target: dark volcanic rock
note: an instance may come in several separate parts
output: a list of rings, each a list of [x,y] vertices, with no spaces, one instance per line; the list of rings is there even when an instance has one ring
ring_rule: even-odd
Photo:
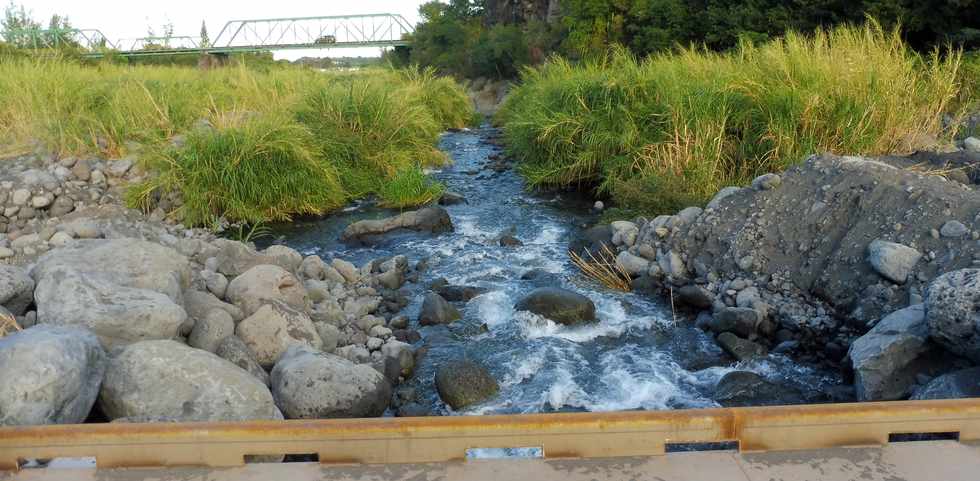
[[[727,374],[720,380],[715,390],[715,400],[726,407],[749,406],[782,405],[802,404],[806,402],[804,396],[796,389],[788,386],[784,386],[765,379],[757,374],[747,371],[735,371]]]
[[[587,297],[566,289],[550,287],[537,288],[515,304],[515,310],[532,312],[562,324],[571,325],[596,321],[594,303]]]
[[[473,404],[482,402],[494,396],[500,390],[497,382],[483,366],[467,360],[449,361],[441,366],[436,373],[435,381],[440,398],[454,409],[457,410]]]
[[[450,323],[461,318],[460,312],[440,295],[433,292],[430,292],[425,295],[419,317],[419,323],[424,326]]]

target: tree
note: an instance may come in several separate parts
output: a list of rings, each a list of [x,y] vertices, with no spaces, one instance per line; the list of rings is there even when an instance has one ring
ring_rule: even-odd
[[[0,27],[3,31],[4,40],[9,44],[15,47],[22,48],[31,46],[32,40],[31,36],[25,36],[20,32],[32,30],[40,30],[41,24],[33,19],[31,13],[22,6],[15,5],[12,1],[5,7],[3,19],[0,22]]]
[[[206,23],[202,20],[201,28],[200,33],[200,47],[205,48],[210,47],[210,41],[207,30]]]

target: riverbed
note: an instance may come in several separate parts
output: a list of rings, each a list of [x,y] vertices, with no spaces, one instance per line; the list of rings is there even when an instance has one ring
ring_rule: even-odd
[[[468,202],[446,207],[455,226],[454,232],[433,236],[405,233],[385,237],[378,245],[350,246],[339,241],[341,230],[355,220],[384,217],[398,213],[361,202],[327,218],[302,220],[276,227],[273,239],[299,250],[302,254],[344,258],[357,263],[401,254],[427,265],[419,282],[409,285],[411,302],[403,312],[423,337],[416,347],[427,349],[408,385],[414,388],[418,402],[434,414],[457,414],[439,400],[434,385],[434,370],[446,359],[466,358],[485,365],[501,385],[500,393],[488,402],[466,408],[461,414],[597,411],[715,407],[715,386],[722,376],[735,370],[749,370],[781,385],[795,387],[805,394],[824,391],[840,382],[837,375],[798,364],[779,354],[739,364],[724,354],[708,333],[704,333],[660,298],[611,290],[581,275],[568,258],[567,245],[582,228],[595,221],[590,202],[570,194],[529,192],[517,172],[496,168],[502,149],[492,141],[499,133],[487,127],[444,134],[439,145],[453,160],[452,165],[432,173],[449,190],[464,195]],[[590,297],[597,306],[599,323],[582,327],[566,327],[529,313],[513,311],[514,303],[537,286],[562,286]],[[420,327],[416,324],[422,296],[429,284],[442,277],[453,285],[481,287],[487,291],[459,307],[464,319],[447,326]],[[498,238],[508,230],[524,244],[517,247],[501,247]],[[535,279],[520,279],[531,270],[538,274]]]

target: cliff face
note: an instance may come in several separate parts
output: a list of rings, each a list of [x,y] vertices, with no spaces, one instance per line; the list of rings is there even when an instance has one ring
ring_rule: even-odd
[[[546,21],[551,23],[557,20],[560,14],[560,0],[486,0],[486,17],[487,24],[524,24],[530,21]]]

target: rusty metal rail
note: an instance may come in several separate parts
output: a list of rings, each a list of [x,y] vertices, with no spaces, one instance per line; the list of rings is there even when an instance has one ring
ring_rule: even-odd
[[[318,454],[321,463],[437,463],[464,459],[467,449],[486,448],[539,447],[546,458],[596,458],[662,455],[669,444],[737,441],[740,451],[774,451],[886,444],[893,433],[958,433],[960,441],[980,441],[980,399],[955,400],[813,405],[692,410],[411,418],[392,418],[271,422],[152,424],[91,424],[0,428],[0,470],[17,470],[19,460],[32,458],[95,457],[99,468],[163,466],[192,466],[223,467],[243,465],[245,455]]]

